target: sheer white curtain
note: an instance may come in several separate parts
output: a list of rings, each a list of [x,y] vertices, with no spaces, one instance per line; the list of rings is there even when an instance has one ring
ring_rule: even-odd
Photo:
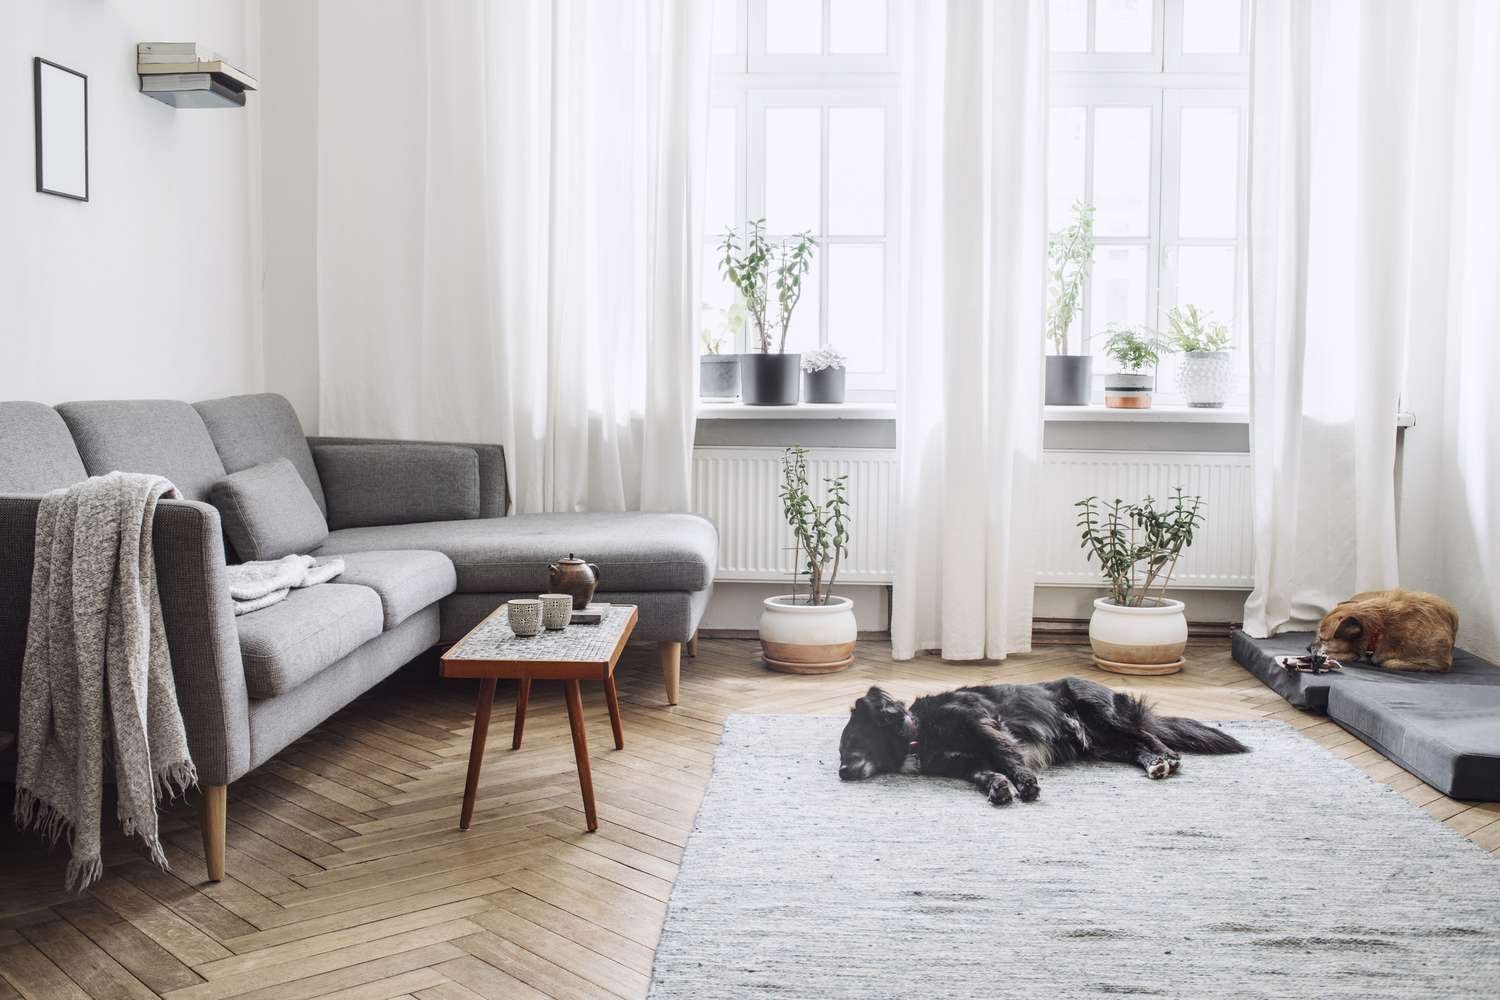
[[[1034,576],[1034,500],[1041,445],[1041,375],[1044,310],[1047,48],[1045,0],[987,3],[976,0],[908,4],[903,33],[907,46],[903,96],[904,154],[902,225],[902,316],[907,333],[903,349],[898,433],[901,468],[899,535],[892,617],[892,647],[898,659],[935,647],[948,659],[1000,658],[1029,648]]]
[[[1472,221],[1473,209],[1493,203],[1494,147],[1485,161],[1455,159],[1453,143],[1493,126],[1497,106],[1476,75],[1494,67],[1495,41],[1492,4],[1257,0],[1254,18],[1250,208],[1251,437],[1255,474],[1255,589],[1245,607],[1246,628],[1255,636],[1311,626],[1335,603],[1354,592],[1398,584],[1396,412],[1401,405],[1409,349],[1422,360],[1447,342],[1457,374],[1496,356],[1469,328],[1484,311],[1475,296],[1493,295],[1494,270],[1473,272]],[[1411,545],[1439,527],[1404,519]],[[1464,53],[1472,80],[1458,80],[1453,67]],[[1494,411],[1493,404],[1473,397],[1458,405]],[[1492,238],[1498,221],[1492,210],[1481,228]],[[1447,309],[1456,298],[1476,310],[1468,314]],[[1438,268],[1433,253],[1460,255]],[[1435,419],[1446,404],[1433,398]]]
[[[516,510],[682,509],[687,505],[696,387],[695,353],[711,6],[690,0],[457,0],[446,2],[325,0],[320,6],[318,222],[320,405],[323,432],[498,440],[506,446]]]

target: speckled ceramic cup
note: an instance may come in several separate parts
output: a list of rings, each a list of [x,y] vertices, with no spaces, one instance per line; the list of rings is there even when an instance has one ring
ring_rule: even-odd
[[[540,594],[540,599],[542,610],[542,621],[545,628],[549,630],[562,630],[571,622],[573,599],[570,594]]]
[[[508,623],[513,633],[518,636],[527,637],[536,636],[542,629],[542,602],[538,599],[514,599],[507,602]]]

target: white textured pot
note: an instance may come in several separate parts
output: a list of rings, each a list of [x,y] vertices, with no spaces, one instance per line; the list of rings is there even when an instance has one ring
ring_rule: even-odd
[[[801,603],[806,598],[799,595],[795,604],[790,594],[765,599],[759,626],[759,634],[766,666],[780,672],[805,674],[828,673],[844,669],[852,664],[857,629],[850,598],[834,596],[824,606]]]
[[[1181,670],[1188,633],[1183,602],[1169,599],[1138,607],[1116,605],[1109,597],[1095,600],[1089,627],[1089,635],[1096,665],[1109,672],[1137,675],[1169,674]]]
[[[1230,351],[1191,351],[1183,354],[1178,372],[1178,385],[1188,406],[1206,408],[1221,408],[1225,405],[1233,378],[1233,363]]]

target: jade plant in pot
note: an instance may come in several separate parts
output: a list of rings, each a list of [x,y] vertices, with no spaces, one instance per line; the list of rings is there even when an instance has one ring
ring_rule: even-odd
[[[1068,334],[1081,305],[1084,287],[1092,262],[1094,247],[1093,229],[1094,207],[1080,201],[1074,205],[1073,222],[1048,238],[1048,307],[1045,336],[1052,351],[1045,359],[1045,404],[1050,405],[1088,405],[1091,393],[1092,359],[1088,354],[1068,354]]]
[[[1167,591],[1182,552],[1190,547],[1204,521],[1202,497],[1185,495],[1179,485],[1170,500],[1160,505],[1151,496],[1131,505],[1118,498],[1108,503],[1092,496],[1076,502],[1081,543],[1089,560],[1096,560],[1109,587],[1108,596],[1095,599],[1089,625],[1089,635],[1095,664],[1108,672],[1136,675],[1173,674],[1181,669],[1188,632],[1183,602],[1167,598]]]
[[[737,355],[723,353],[725,347],[731,344],[744,327],[746,316],[742,303],[737,302],[721,310],[717,328],[705,327],[700,334],[704,352],[700,357],[700,397],[711,400],[734,400],[739,394],[739,360]]]
[[[803,401],[810,404],[839,404],[845,401],[845,373],[847,357],[835,349],[825,348],[802,354]]]
[[[1155,371],[1165,346],[1161,338],[1148,328],[1119,328],[1111,327],[1103,352],[1115,363],[1114,371],[1105,376],[1105,405],[1111,408],[1142,409],[1151,408],[1155,379]]]
[[[1167,316],[1170,330],[1169,343],[1174,350],[1181,353],[1182,359],[1178,372],[1178,384],[1188,407],[1220,408],[1225,405],[1233,377],[1230,330],[1226,324],[1212,319],[1209,312],[1191,304],[1169,309]]]
[[[785,519],[792,532],[796,550],[791,593],[765,599],[759,625],[759,636],[766,666],[775,671],[803,674],[827,673],[845,669],[853,662],[856,623],[850,599],[832,593],[841,560],[847,556],[850,525],[845,474],[823,479],[824,497],[820,502],[810,492],[806,449],[793,446],[784,451],[780,493]],[[808,579],[805,589],[798,588],[804,570]]]
[[[743,243],[734,228],[727,229],[719,245],[721,273],[742,297],[749,320],[753,351],[739,356],[741,400],[748,405],[788,405],[798,403],[800,354],[786,354],[786,342],[794,310],[800,298],[803,279],[810,268],[817,242],[809,232],[773,247],[765,233],[765,219],[750,221]]]

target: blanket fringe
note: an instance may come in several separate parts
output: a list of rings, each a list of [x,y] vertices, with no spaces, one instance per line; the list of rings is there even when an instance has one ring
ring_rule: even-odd
[[[21,832],[33,831],[40,834],[52,847],[65,837],[70,847],[74,840],[74,821],[53,805],[38,797],[33,789],[17,786],[13,814],[16,825]]]
[[[194,763],[188,758],[159,770],[155,775],[156,787],[156,795],[159,800],[164,797],[170,800],[174,800],[186,794],[186,792],[198,786],[198,777]]]

